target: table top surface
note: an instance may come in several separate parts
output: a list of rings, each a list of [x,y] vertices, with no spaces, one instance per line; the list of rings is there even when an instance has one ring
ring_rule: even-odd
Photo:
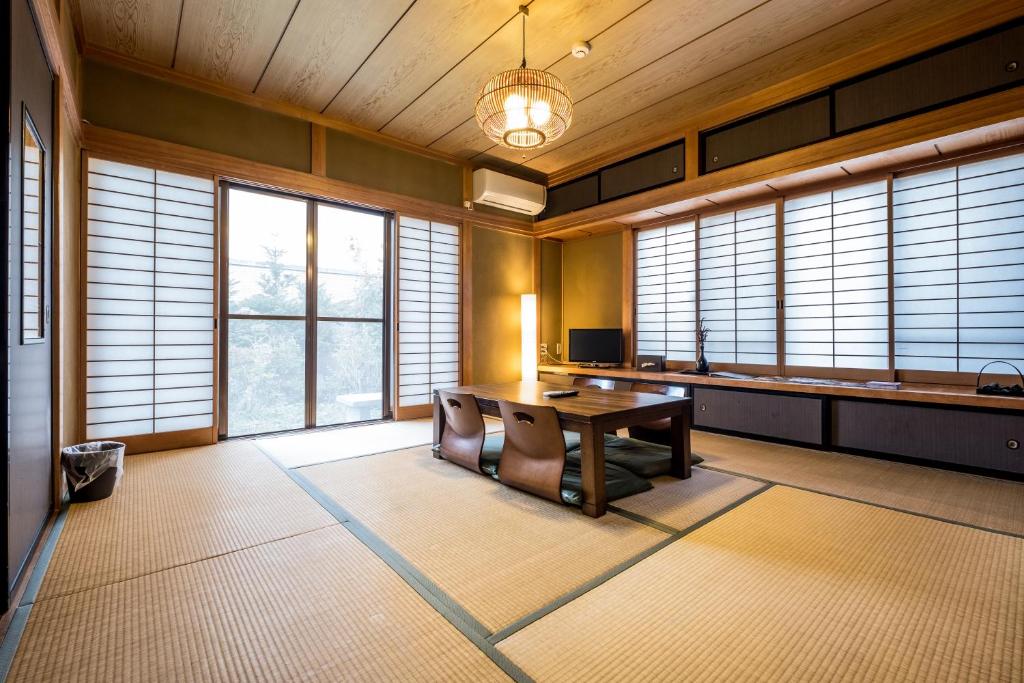
[[[615,379],[622,381],[659,382],[679,385],[683,384],[715,386],[855,398],[993,408],[1024,411],[1024,397],[977,395],[974,386],[958,386],[937,384],[905,383],[898,389],[882,389],[838,386],[826,384],[805,384],[788,381],[778,381],[753,378],[738,379],[687,374],[672,371],[662,372],[639,371],[631,368],[584,368],[568,365],[543,365],[538,368],[541,373],[576,376],[601,377]]]
[[[576,396],[560,398],[545,398],[542,392],[566,390],[570,387],[540,382],[513,382],[500,384],[460,386],[448,390],[457,393],[472,394],[481,402],[494,402],[504,400],[533,405],[554,407],[561,417],[582,419],[588,421],[592,418],[621,416],[632,413],[649,413],[680,412],[693,399],[655,394],[625,391],[612,391],[589,388],[573,388],[580,392]]]

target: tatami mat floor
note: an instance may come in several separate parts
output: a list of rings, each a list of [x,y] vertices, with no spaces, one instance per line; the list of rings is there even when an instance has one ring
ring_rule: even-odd
[[[657,478],[654,490],[615,502],[612,512],[597,521],[431,457],[429,448],[419,447],[352,458],[343,448],[330,458],[342,432],[325,441],[308,435],[222,445],[128,457],[123,481],[109,500],[69,507],[39,591],[29,590],[0,651],[0,669],[15,681],[287,680],[961,680],[1014,681],[1024,679],[1024,484],[697,433],[694,448],[709,460],[687,481]],[[401,445],[411,432],[402,428],[378,442]]]

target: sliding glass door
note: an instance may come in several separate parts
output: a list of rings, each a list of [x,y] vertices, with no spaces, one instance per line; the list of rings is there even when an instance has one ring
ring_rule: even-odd
[[[224,190],[226,256],[223,306],[227,313],[221,333],[227,355],[222,363],[222,436],[238,436],[381,419],[388,414],[386,347],[387,343],[386,301],[389,218],[386,214],[238,186],[229,186]]]

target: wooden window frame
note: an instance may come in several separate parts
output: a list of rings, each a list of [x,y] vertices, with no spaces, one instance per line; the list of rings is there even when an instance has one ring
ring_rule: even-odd
[[[396,212],[393,223],[394,227],[392,239],[394,257],[391,264],[391,279],[393,283],[391,302],[392,313],[391,402],[393,419],[399,421],[429,417],[433,414],[433,402],[409,406],[399,405],[400,356],[399,314],[398,310],[400,295],[399,267],[401,256],[400,236],[401,220],[403,216],[432,223],[441,223],[456,227],[459,236],[457,289],[459,298],[458,307],[458,386],[470,382],[468,369],[471,365],[471,328],[470,317],[472,306],[472,298],[467,267],[471,262],[471,227],[464,222],[426,213]]]
[[[785,377],[804,377],[861,381],[875,380],[962,386],[974,385],[977,376],[973,373],[917,370],[897,370],[895,366],[893,243],[893,178],[1019,154],[1024,150],[1024,144],[1014,144],[998,149],[958,156],[888,172],[871,171],[860,174],[851,174],[843,180],[809,184],[792,192],[779,191],[774,198],[757,201],[747,200],[713,206],[706,209],[670,216],[629,228],[623,249],[629,249],[631,260],[623,279],[629,308],[624,307],[624,326],[629,332],[629,342],[636,349],[636,233],[642,230],[671,225],[688,220],[695,220],[695,269],[699,272],[701,217],[721,214],[774,203],[776,208],[777,365],[760,365],[712,362],[712,370],[761,375],[770,374]],[[888,338],[889,360],[887,369],[828,368],[785,365],[785,340],[784,201],[827,191],[833,191],[885,179],[887,186],[888,279]],[[673,361],[664,362],[667,371],[693,371],[696,361]],[[701,317],[699,273],[695,289],[697,327]],[[991,375],[992,380],[1015,383],[1020,379],[1010,375]],[[633,368],[637,363],[635,350],[630,357]]]
[[[218,237],[220,226],[220,196],[217,190],[220,179],[216,174],[205,174],[189,168],[167,163],[163,160],[141,161],[136,158],[104,152],[95,154],[84,148],[81,154],[79,244],[79,323],[80,337],[77,350],[79,371],[78,404],[79,421],[78,426],[79,441],[86,438],[88,394],[87,332],[88,328],[88,254],[89,161],[93,158],[197,177],[209,177],[214,185],[213,228],[214,232],[213,277],[213,319],[214,323],[212,372],[213,378],[212,423],[210,427],[121,437],[120,442],[125,443],[127,454],[217,444],[219,416],[219,368],[221,364],[218,324],[220,318],[219,303],[221,297],[220,244]]]

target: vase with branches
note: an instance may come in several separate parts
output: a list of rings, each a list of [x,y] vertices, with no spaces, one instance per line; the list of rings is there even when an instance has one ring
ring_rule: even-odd
[[[710,331],[705,322],[703,316],[700,320],[699,328],[696,334],[696,339],[698,347],[698,352],[695,369],[698,373],[706,374],[710,373],[710,365],[705,355],[705,343],[709,335]]]

